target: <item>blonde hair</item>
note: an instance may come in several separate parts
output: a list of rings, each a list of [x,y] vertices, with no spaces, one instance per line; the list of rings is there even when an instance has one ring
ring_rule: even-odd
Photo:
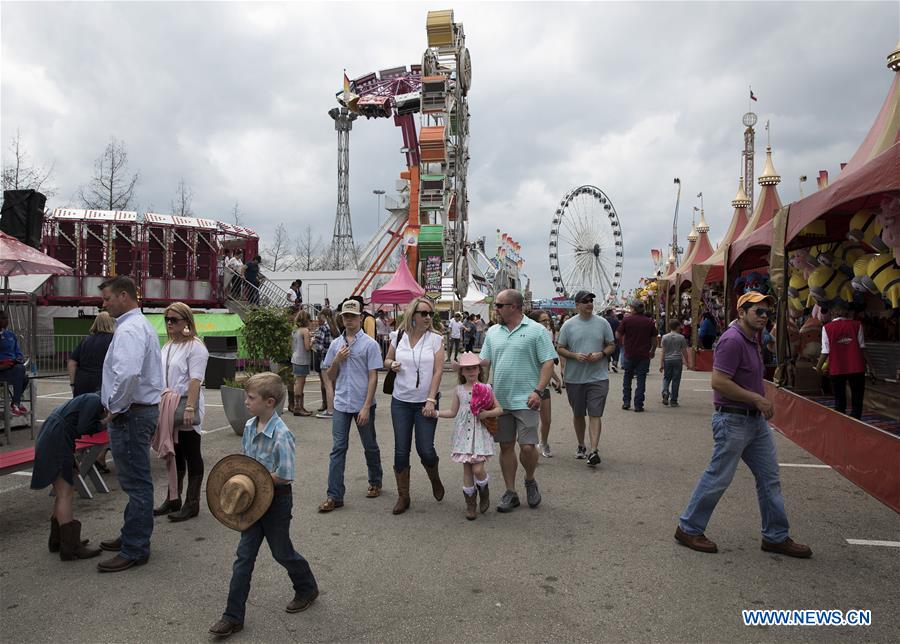
[[[115,328],[115,324],[113,319],[108,312],[100,311],[96,317],[90,329],[90,334],[103,333],[114,333]]]
[[[253,375],[246,381],[244,386],[245,390],[259,395],[265,399],[271,398],[275,398],[275,407],[279,408],[283,401],[285,390],[284,384],[279,376],[272,372],[262,372]]]
[[[310,322],[310,317],[307,311],[301,309],[297,313],[294,320],[296,325],[299,327],[308,327]]]
[[[172,311],[187,321],[187,328],[190,332],[187,336],[180,333],[176,335],[169,333],[168,325],[166,328],[168,340],[178,342],[196,338],[197,334],[193,313],[189,306],[181,302],[175,302],[166,307],[163,314],[165,318],[167,312]]]
[[[434,315],[436,310],[433,301],[426,297],[417,297],[410,302],[405,311],[402,320],[398,326],[398,332],[402,330],[407,335],[412,332],[412,322],[416,317],[416,311],[419,304],[424,303],[428,305],[431,310],[432,314],[430,318],[431,322],[427,330],[434,331],[438,333],[442,333],[443,329],[439,318]]]

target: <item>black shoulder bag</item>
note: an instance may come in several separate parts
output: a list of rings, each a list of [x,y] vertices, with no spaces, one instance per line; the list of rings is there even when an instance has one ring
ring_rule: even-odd
[[[391,395],[394,389],[394,385],[397,373],[393,370],[389,369],[385,377],[383,384],[383,393]],[[402,329],[398,331],[396,342],[396,346],[398,347],[404,331]]]

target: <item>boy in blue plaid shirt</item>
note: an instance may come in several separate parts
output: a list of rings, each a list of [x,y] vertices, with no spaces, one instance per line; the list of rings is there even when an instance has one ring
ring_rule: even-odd
[[[224,638],[242,630],[253,568],[263,537],[267,541],[276,561],[286,569],[293,585],[295,597],[286,607],[286,612],[293,613],[305,610],[315,601],[319,593],[315,578],[306,559],[293,548],[289,533],[293,501],[291,484],[295,477],[295,444],[293,435],[275,411],[283,401],[284,387],[279,376],[270,372],[253,375],[245,385],[246,394],[245,405],[254,416],[245,425],[242,443],[242,452],[263,464],[271,474],[275,487],[275,493],[270,507],[259,520],[242,533],[236,555],[226,608],[221,619],[210,628],[211,634]]]

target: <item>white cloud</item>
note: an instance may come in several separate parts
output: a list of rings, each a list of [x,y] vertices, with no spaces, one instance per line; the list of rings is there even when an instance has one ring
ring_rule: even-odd
[[[798,176],[812,177],[825,167],[833,173],[849,158],[874,119],[891,79],[883,59],[896,44],[900,7],[895,3],[462,3],[456,5],[456,19],[464,24],[473,63],[469,188],[471,237],[493,235],[498,223],[520,241],[537,296],[551,294],[546,244],[553,210],[566,192],[583,183],[595,183],[609,195],[621,217],[626,248],[625,285],[650,271],[649,248],[663,248],[670,236],[675,194],[672,177],[682,178],[681,236],[686,235],[695,193],[703,190],[712,239],[720,238],[731,217],[749,84],[753,84],[761,124],[771,119],[775,165],[785,180],[778,188],[785,203],[798,197]],[[61,203],[90,177],[93,162],[112,134],[127,143],[132,170],[142,174],[138,190],[140,204],[166,208],[182,175],[193,187],[196,214],[225,220],[237,200],[250,225],[267,237],[283,221],[294,234],[309,225],[329,238],[336,206],[336,136],[328,112],[345,67],[351,77],[392,66],[419,62],[424,49],[427,3],[4,3],[0,43],[0,138],[4,149],[18,127],[31,156],[39,163],[55,163]],[[373,188],[391,188],[403,167],[400,133],[390,120],[358,120],[351,135],[351,209],[357,242],[364,243],[377,227]],[[766,136],[760,125],[757,140],[757,172],[761,171]]]

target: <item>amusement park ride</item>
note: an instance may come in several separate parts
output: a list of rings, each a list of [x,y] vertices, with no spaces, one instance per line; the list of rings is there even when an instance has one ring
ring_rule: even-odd
[[[550,270],[556,293],[560,296],[571,296],[583,289],[595,294],[595,309],[605,308],[614,301],[620,287],[624,258],[623,236],[618,216],[610,198],[599,188],[589,185],[574,188],[563,198],[553,216],[549,242]]]
[[[353,294],[362,294],[379,274],[384,273],[388,258],[402,241],[406,246],[407,261],[413,275],[423,284],[434,278],[426,273],[453,271],[453,292],[462,300],[469,286],[468,204],[466,181],[468,159],[469,112],[467,97],[471,84],[471,62],[462,24],[453,22],[453,10],[428,12],[426,23],[427,44],[421,64],[391,68],[366,74],[351,81],[345,76],[344,89],[336,95],[340,108],[331,109],[332,118],[363,116],[367,118],[392,118],[402,134],[406,168],[400,175],[400,200],[388,205],[391,214],[358,260],[368,268]],[[429,257],[439,258],[441,266],[436,261],[428,262]],[[342,218],[339,203],[338,220]]]

